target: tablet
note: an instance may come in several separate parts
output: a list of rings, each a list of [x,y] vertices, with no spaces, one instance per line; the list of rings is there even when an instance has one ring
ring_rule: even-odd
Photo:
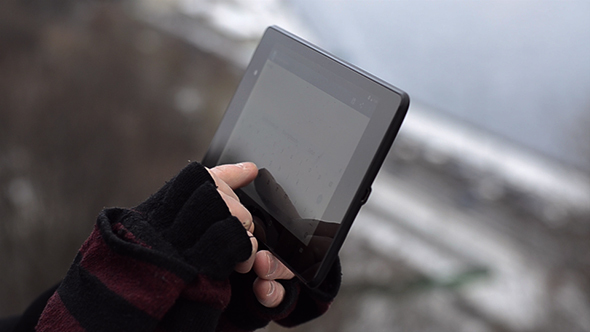
[[[255,235],[262,247],[271,251],[309,287],[315,287],[321,283],[335,260],[355,217],[368,197],[372,183],[386,156],[401,125],[409,105],[408,94],[341,60],[313,45],[277,27],[270,27],[266,31],[257,48],[203,160],[204,166],[211,167],[222,164],[251,161],[259,167],[258,177],[249,185],[236,191],[241,201],[252,213],[255,225]]]

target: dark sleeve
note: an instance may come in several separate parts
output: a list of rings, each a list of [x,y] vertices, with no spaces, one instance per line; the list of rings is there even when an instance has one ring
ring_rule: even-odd
[[[63,281],[47,302],[35,331],[165,331],[190,330],[213,331],[221,313],[229,303],[231,290],[228,278],[236,263],[249,258],[252,248],[246,231],[238,220],[230,214],[207,171],[201,165],[194,163],[188,166],[178,175],[145,202],[132,209],[111,208],[100,212],[94,231],[82,246]],[[188,308],[180,303],[191,303]]]
[[[277,308],[267,308],[260,304],[251,289],[256,276],[253,272],[243,275],[235,274],[230,277],[232,288],[232,297],[229,305],[222,315],[217,330],[227,332],[236,331],[252,331],[266,326],[270,321],[274,321],[283,326],[291,327],[305,323],[322,315],[327,311],[338,292],[341,282],[341,269],[339,260],[336,260],[324,282],[318,288],[310,289],[296,278],[289,280],[279,280],[285,289],[285,298]]]
[[[121,223],[111,225],[108,217],[119,211],[107,210],[101,214],[97,226],[80,250],[62,283],[49,300],[39,320],[37,331],[153,331],[165,313],[172,305],[189,279],[195,274],[188,265],[174,262],[174,257],[167,257],[158,251],[152,250],[148,244],[139,242]]]

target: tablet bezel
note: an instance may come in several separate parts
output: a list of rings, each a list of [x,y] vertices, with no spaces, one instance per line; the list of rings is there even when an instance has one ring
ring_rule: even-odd
[[[303,266],[297,266],[296,259],[286,258],[278,244],[267,243],[256,234],[259,242],[270,250],[306,284],[310,287],[317,287],[325,277],[334,261],[354,220],[370,191],[371,185],[379,170],[390,148],[406,114],[409,104],[409,98],[406,93],[350,64],[343,61],[300,38],[274,25],[266,30],[236,91],[202,162],[207,168],[216,166],[253,88],[258,78],[258,72],[269,58],[271,50],[278,46],[283,47],[335,75],[337,80],[342,80],[370,92],[380,100],[348,165],[334,195],[344,195],[344,198],[336,196],[332,198],[337,202],[343,201],[350,202],[344,210],[340,203],[330,203],[328,209],[333,209],[335,215],[341,215],[340,226],[324,256],[312,273],[303,271]],[[242,191],[236,190],[241,200],[248,207],[261,208]],[[258,217],[274,219],[263,211]],[[301,244],[300,253],[311,248]],[[358,175],[359,169],[365,173],[361,176]]]

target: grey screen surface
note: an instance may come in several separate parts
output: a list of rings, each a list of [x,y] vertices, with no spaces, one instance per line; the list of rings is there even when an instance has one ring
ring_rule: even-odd
[[[285,50],[279,48],[271,50],[271,55],[260,69],[253,71],[252,75],[258,76],[255,84],[219,159],[220,164],[241,161],[254,161],[260,169],[259,178],[252,184],[243,189],[246,193],[296,236],[301,241],[307,245],[319,221],[339,223],[339,220],[325,220],[324,213],[369,123],[370,116],[378,101],[368,93],[343,82],[326,84],[325,76],[329,74],[293,56]]]

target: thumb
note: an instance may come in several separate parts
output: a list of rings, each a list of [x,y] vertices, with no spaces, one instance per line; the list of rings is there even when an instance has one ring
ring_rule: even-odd
[[[216,176],[216,177],[228,184],[231,189],[236,189],[244,186],[248,184],[253,181],[256,177],[258,173],[257,167],[254,163],[248,162],[233,164],[229,164],[217,166],[209,170]]]

